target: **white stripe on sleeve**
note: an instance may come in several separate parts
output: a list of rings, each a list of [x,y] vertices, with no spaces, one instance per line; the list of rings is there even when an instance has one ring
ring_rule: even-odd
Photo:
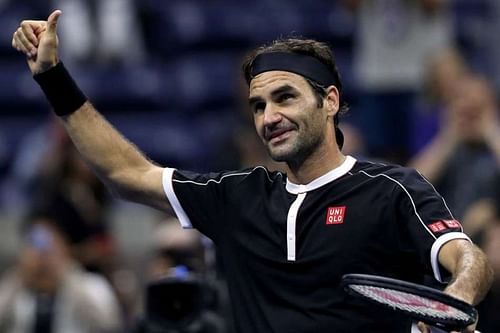
[[[192,228],[192,224],[189,218],[180,203],[174,191],[173,186],[173,174],[175,170],[174,168],[164,168],[162,176],[162,181],[165,194],[175,213],[180,222],[182,227],[187,229]]]
[[[464,233],[460,232],[450,232],[442,235],[435,240],[432,246],[430,254],[431,265],[433,270],[434,276],[438,281],[442,283],[446,283],[446,281],[443,281],[439,267],[439,252],[443,245],[452,240],[457,239],[464,239],[472,242],[468,236]]]

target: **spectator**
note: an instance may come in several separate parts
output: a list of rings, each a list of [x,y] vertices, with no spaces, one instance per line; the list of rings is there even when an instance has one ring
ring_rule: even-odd
[[[425,79],[426,83],[424,89],[424,99],[420,102],[417,110],[411,122],[411,155],[415,155],[425,146],[429,143],[439,130],[440,117],[447,103],[449,103],[456,85],[467,75],[469,70],[458,49],[450,48],[440,52],[429,61]]]
[[[63,220],[57,211],[36,212],[31,216],[23,233],[25,241],[17,265],[4,275],[0,281],[0,331],[8,333],[66,333],[70,332],[91,333],[121,332],[121,318],[118,303],[109,284],[101,276],[86,272],[71,258],[71,244],[78,235],[69,226],[70,220]]]
[[[105,215],[109,200],[108,192],[101,182],[97,179],[80,157],[66,134],[61,131],[60,124],[54,123],[51,134],[55,134],[38,162],[37,170],[33,173],[31,181],[32,200],[38,204],[48,206],[53,210],[67,209],[66,216],[71,216],[72,224],[80,236],[73,244],[75,259],[81,263],[87,270],[100,273],[109,276],[112,264],[114,247],[112,238],[108,230]]]
[[[452,48],[444,49],[437,53],[429,60],[426,75],[429,90],[428,94],[431,100],[435,104],[442,105],[449,101],[453,94],[456,84],[466,75],[469,70],[466,63],[458,49]]]
[[[360,94],[357,107],[357,121],[365,137],[368,155],[385,158],[400,163],[407,160],[409,146],[409,125],[412,115],[415,111],[416,97],[423,85],[423,80],[426,63],[435,52],[450,45],[452,39],[451,26],[446,0],[413,0],[409,1],[393,0],[343,0],[349,7],[357,12],[358,22],[356,45],[354,51],[354,72]]]
[[[435,184],[439,191],[447,201],[451,210],[455,212],[457,218],[461,219],[469,206],[478,199],[492,195],[494,176],[499,169],[500,161],[500,126],[494,92],[488,82],[477,76],[470,75],[457,84],[444,112],[440,130],[433,140],[410,164]],[[472,222],[463,220],[464,228]]]
[[[494,271],[495,278],[492,287],[484,300],[478,307],[479,315],[482,319],[477,328],[483,333],[495,333],[500,332],[500,319],[498,315],[498,310],[500,307],[500,172],[496,178],[494,185],[495,190],[494,197],[484,198],[474,203],[468,211],[467,215],[475,216],[475,225],[469,226],[476,238],[488,257]]]

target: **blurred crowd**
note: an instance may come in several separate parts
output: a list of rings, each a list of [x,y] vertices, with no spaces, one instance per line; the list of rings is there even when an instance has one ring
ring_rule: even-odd
[[[340,126],[346,138],[343,153],[363,158],[414,167],[434,185],[471,238],[487,253],[497,277],[491,292],[479,306],[480,318],[478,329],[484,333],[500,332],[500,319],[496,313],[500,306],[500,60],[500,2],[493,0],[261,0],[255,1],[203,0],[54,0],[50,1],[0,0],[0,228],[0,333],[61,332],[89,333],[100,332],[232,332],[230,308],[224,282],[224,270],[217,262],[217,252],[210,241],[193,230],[182,230],[176,220],[144,207],[114,200],[80,158],[30,76],[22,57],[10,49],[11,34],[23,18],[44,19],[54,7],[64,11],[59,26],[61,58],[102,113],[149,156],[160,164],[201,171],[237,168],[260,164],[276,170],[284,167],[270,160],[255,134],[238,65],[244,53],[252,47],[281,36],[300,35],[325,41],[332,45],[343,80],[350,110],[341,116]]]

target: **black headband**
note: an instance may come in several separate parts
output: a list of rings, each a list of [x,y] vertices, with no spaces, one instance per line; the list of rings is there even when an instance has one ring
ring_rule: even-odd
[[[285,71],[295,73],[320,84],[324,87],[328,87],[332,85],[338,87],[338,80],[334,74],[330,71],[328,67],[316,58],[312,56],[294,53],[284,52],[270,52],[258,55],[254,60],[252,64],[250,74],[252,79],[256,76],[264,72],[271,71]],[[343,147],[344,139],[343,134],[335,123],[335,132],[338,145],[340,149]]]
[[[271,71],[285,71],[295,73],[312,80],[326,87],[333,85],[337,86],[338,82],[334,74],[329,70],[327,66],[313,56],[286,52],[270,52],[258,55],[252,63],[250,74],[252,79],[256,76],[264,72]]]

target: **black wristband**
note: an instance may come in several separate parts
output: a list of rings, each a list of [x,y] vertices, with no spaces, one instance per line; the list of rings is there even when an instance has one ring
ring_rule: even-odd
[[[34,75],[34,79],[40,86],[49,102],[53,108],[56,115],[61,116],[69,115],[77,110],[87,101],[87,97],[82,92],[74,81],[69,73],[61,61],[57,65],[42,73]]]

